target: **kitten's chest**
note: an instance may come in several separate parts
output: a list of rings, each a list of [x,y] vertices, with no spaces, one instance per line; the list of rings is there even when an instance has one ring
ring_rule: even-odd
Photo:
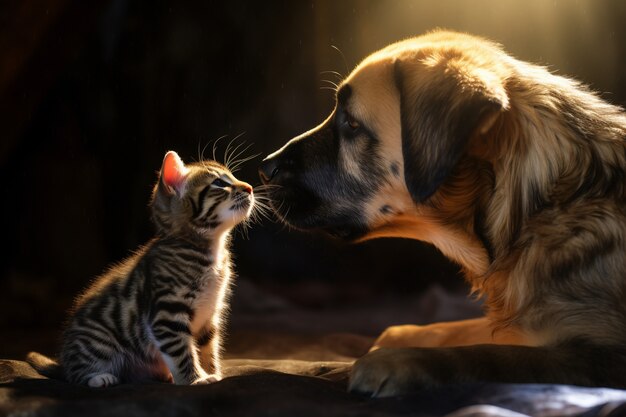
[[[214,321],[216,314],[219,315],[225,304],[230,282],[230,268],[227,261],[219,264],[209,267],[202,278],[203,285],[199,288],[196,296],[191,305],[194,313],[191,325],[192,334],[194,334]]]

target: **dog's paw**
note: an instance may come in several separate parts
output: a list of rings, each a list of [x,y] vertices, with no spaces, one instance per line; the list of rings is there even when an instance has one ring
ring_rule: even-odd
[[[423,364],[428,358],[424,350],[416,348],[380,348],[364,356],[356,361],[350,373],[349,392],[364,394],[374,397],[386,397],[411,394],[423,387],[433,386],[439,383]]]

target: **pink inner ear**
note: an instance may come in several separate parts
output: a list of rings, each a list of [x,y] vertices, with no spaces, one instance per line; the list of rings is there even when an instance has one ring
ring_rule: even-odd
[[[162,179],[165,185],[174,189],[177,193],[181,189],[188,171],[183,162],[180,158],[177,153],[173,151],[169,151],[165,156],[162,171]]]

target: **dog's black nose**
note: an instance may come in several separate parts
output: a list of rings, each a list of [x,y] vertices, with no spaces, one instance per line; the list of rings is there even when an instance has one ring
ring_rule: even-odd
[[[263,183],[266,184],[270,183],[273,178],[278,174],[279,170],[278,164],[275,158],[269,158],[264,160],[259,168],[259,175]]]

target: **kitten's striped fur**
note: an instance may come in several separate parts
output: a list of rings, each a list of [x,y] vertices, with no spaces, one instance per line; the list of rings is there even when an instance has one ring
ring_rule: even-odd
[[[159,180],[155,186],[151,204],[152,218],[157,228],[157,236],[135,254],[97,279],[77,300],[64,335],[60,357],[60,364],[66,381],[97,387],[113,385],[120,382],[154,378],[181,384],[192,384],[212,382],[220,379],[220,332],[231,280],[230,261],[228,249],[229,230],[249,217],[254,201],[252,186],[238,180],[223,166],[213,161],[206,161],[185,165],[174,151],[165,156]]]

